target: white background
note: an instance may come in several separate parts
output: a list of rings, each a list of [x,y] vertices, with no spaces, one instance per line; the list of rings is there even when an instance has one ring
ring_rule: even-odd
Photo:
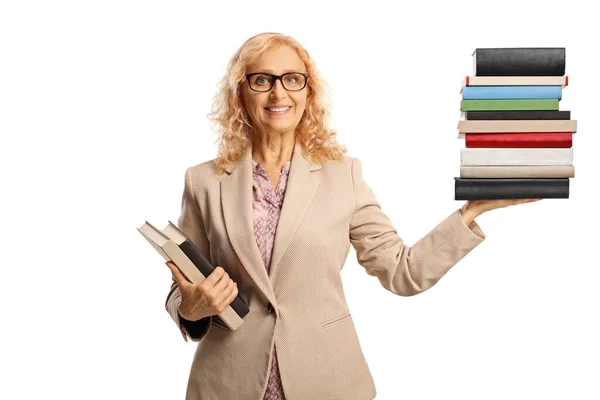
[[[273,30],[294,36],[308,49],[332,89],[334,128],[352,156],[362,159],[365,178],[405,242],[412,244],[464,203],[453,200],[453,178],[458,175],[461,141],[456,138],[462,77],[471,73],[471,54],[476,47],[565,46],[570,85],[564,90],[560,109],[570,110],[579,127],[574,140],[576,173],[569,200],[550,200],[492,211],[476,218],[488,238],[428,291],[413,297],[398,297],[387,291],[357,263],[353,248],[342,272],[349,306],[377,388],[377,399],[600,399],[599,289],[597,185],[598,181],[599,93],[597,40],[600,34],[592,2],[402,2],[232,2],[116,1],[5,1],[0,7],[0,114],[2,194],[1,367],[0,399],[182,399],[196,344],[185,342],[163,306],[172,277],[164,262],[136,230],[146,219],[160,226],[179,217],[185,168],[216,157],[215,136],[206,117],[218,82],[232,54],[250,35]]]

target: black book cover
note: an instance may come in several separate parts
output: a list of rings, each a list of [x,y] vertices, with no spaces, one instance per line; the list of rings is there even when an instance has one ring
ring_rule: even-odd
[[[475,61],[475,76],[561,76],[565,75],[566,54],[564,47],[539,47],[537,48],[477,48],[474,53]]]
[[[188,238],[179,245],[180,248],[204,276],[207,277],[214,271],[214,267],[202,253],[198,247]],[[249,307],[238,294],[230,305],[235,312],[242,318],[249,313]],[[217,314],[213,317],[219,319],[224,326],[227,326]]]
[[[565,199],[569,199],[569,178],[463,178],[455,177],[455,200],[480,200],[503,199],[558,198]]]
[[[536,111],[532,110],[533,111],[467,111],[465,114],[465,120],[570,120],[571,116],[570,111],[563,110],[559,111],[541,110]]]

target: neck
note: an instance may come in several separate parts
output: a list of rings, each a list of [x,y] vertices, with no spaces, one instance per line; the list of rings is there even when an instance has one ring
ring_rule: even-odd
[[[255,133],[252,138],[252,158],[263,165],[266,170],[276,171],[280,171],[282,167],[287,161],[291,161],[295,144],[295,136],[293,132],[289,134],[281,134],[267,135]]]

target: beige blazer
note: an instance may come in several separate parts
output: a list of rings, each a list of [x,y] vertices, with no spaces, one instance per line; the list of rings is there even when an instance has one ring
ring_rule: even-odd
[[[252,164],[251,149],[224,175],[214,174],[214,159],[186,169],[181,215],[177,224],[205,253],[213,264],[222,266],[238,284],[239,295],[249,304],[250,312],[244,317],[244,324],[236,331],[227,330],[211,322],[199,338],[191,339],[198,344],[191,364],[186,400],[263,400],[270,369],[275,345],[286,400],[370,400],[376,396],[376,388],[360,345],[344,292],[340,273],[352,245],[356,252],[357,260],[369,275],[377,277],[384,289],[401,296],[411,296],[431,288],[448,270],[485,239],[485,235],[475,221],[468,228],[457,209],[412,247],[404,243],[363,178],[361,162],[356,158],[346,156],[343,163],[313,164],[303,157],[300,144],[296,142],[292,158],[284,200],[275,238],[270,270],[268,275],[254,236],[252,210]],[[189,335],[180,323],[177,310],[181,301],[179,289],[174,281],[166,301],[166,309],[186,340]]]

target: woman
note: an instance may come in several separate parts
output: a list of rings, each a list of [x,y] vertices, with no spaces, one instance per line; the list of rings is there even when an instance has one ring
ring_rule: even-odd
[[[188,382],[187,399],[203,400],[228,399],[277,399],[298,400],[316,399],[373,400],[377,391],[361,349],[343,291],[340,273],[352,243],[359,263],[388,290],[400,296],[412,296],[431,288],[449,269],[486,238],[473,218],[488,210],[532,200],[502,201],[470,201],[455,211],[412,247],[403,243],[362,176],[361,161],[345,155],[346,149],[335,142],[336,133],[325,125],[330,114],[325,103],[325,85],[308,53],[292,38],[271,32],[251,37],[231,59],[211,114],[220,127],[219,157],[187,168],[179,226],[218,268],[199,285],[190,284],[172,262],[167,262],[174,278],[165,306],[185,339],[198,342]],[[242,326],[233,332],[213,323],[213,316],[224,310],[239,293],[250,308]]]

